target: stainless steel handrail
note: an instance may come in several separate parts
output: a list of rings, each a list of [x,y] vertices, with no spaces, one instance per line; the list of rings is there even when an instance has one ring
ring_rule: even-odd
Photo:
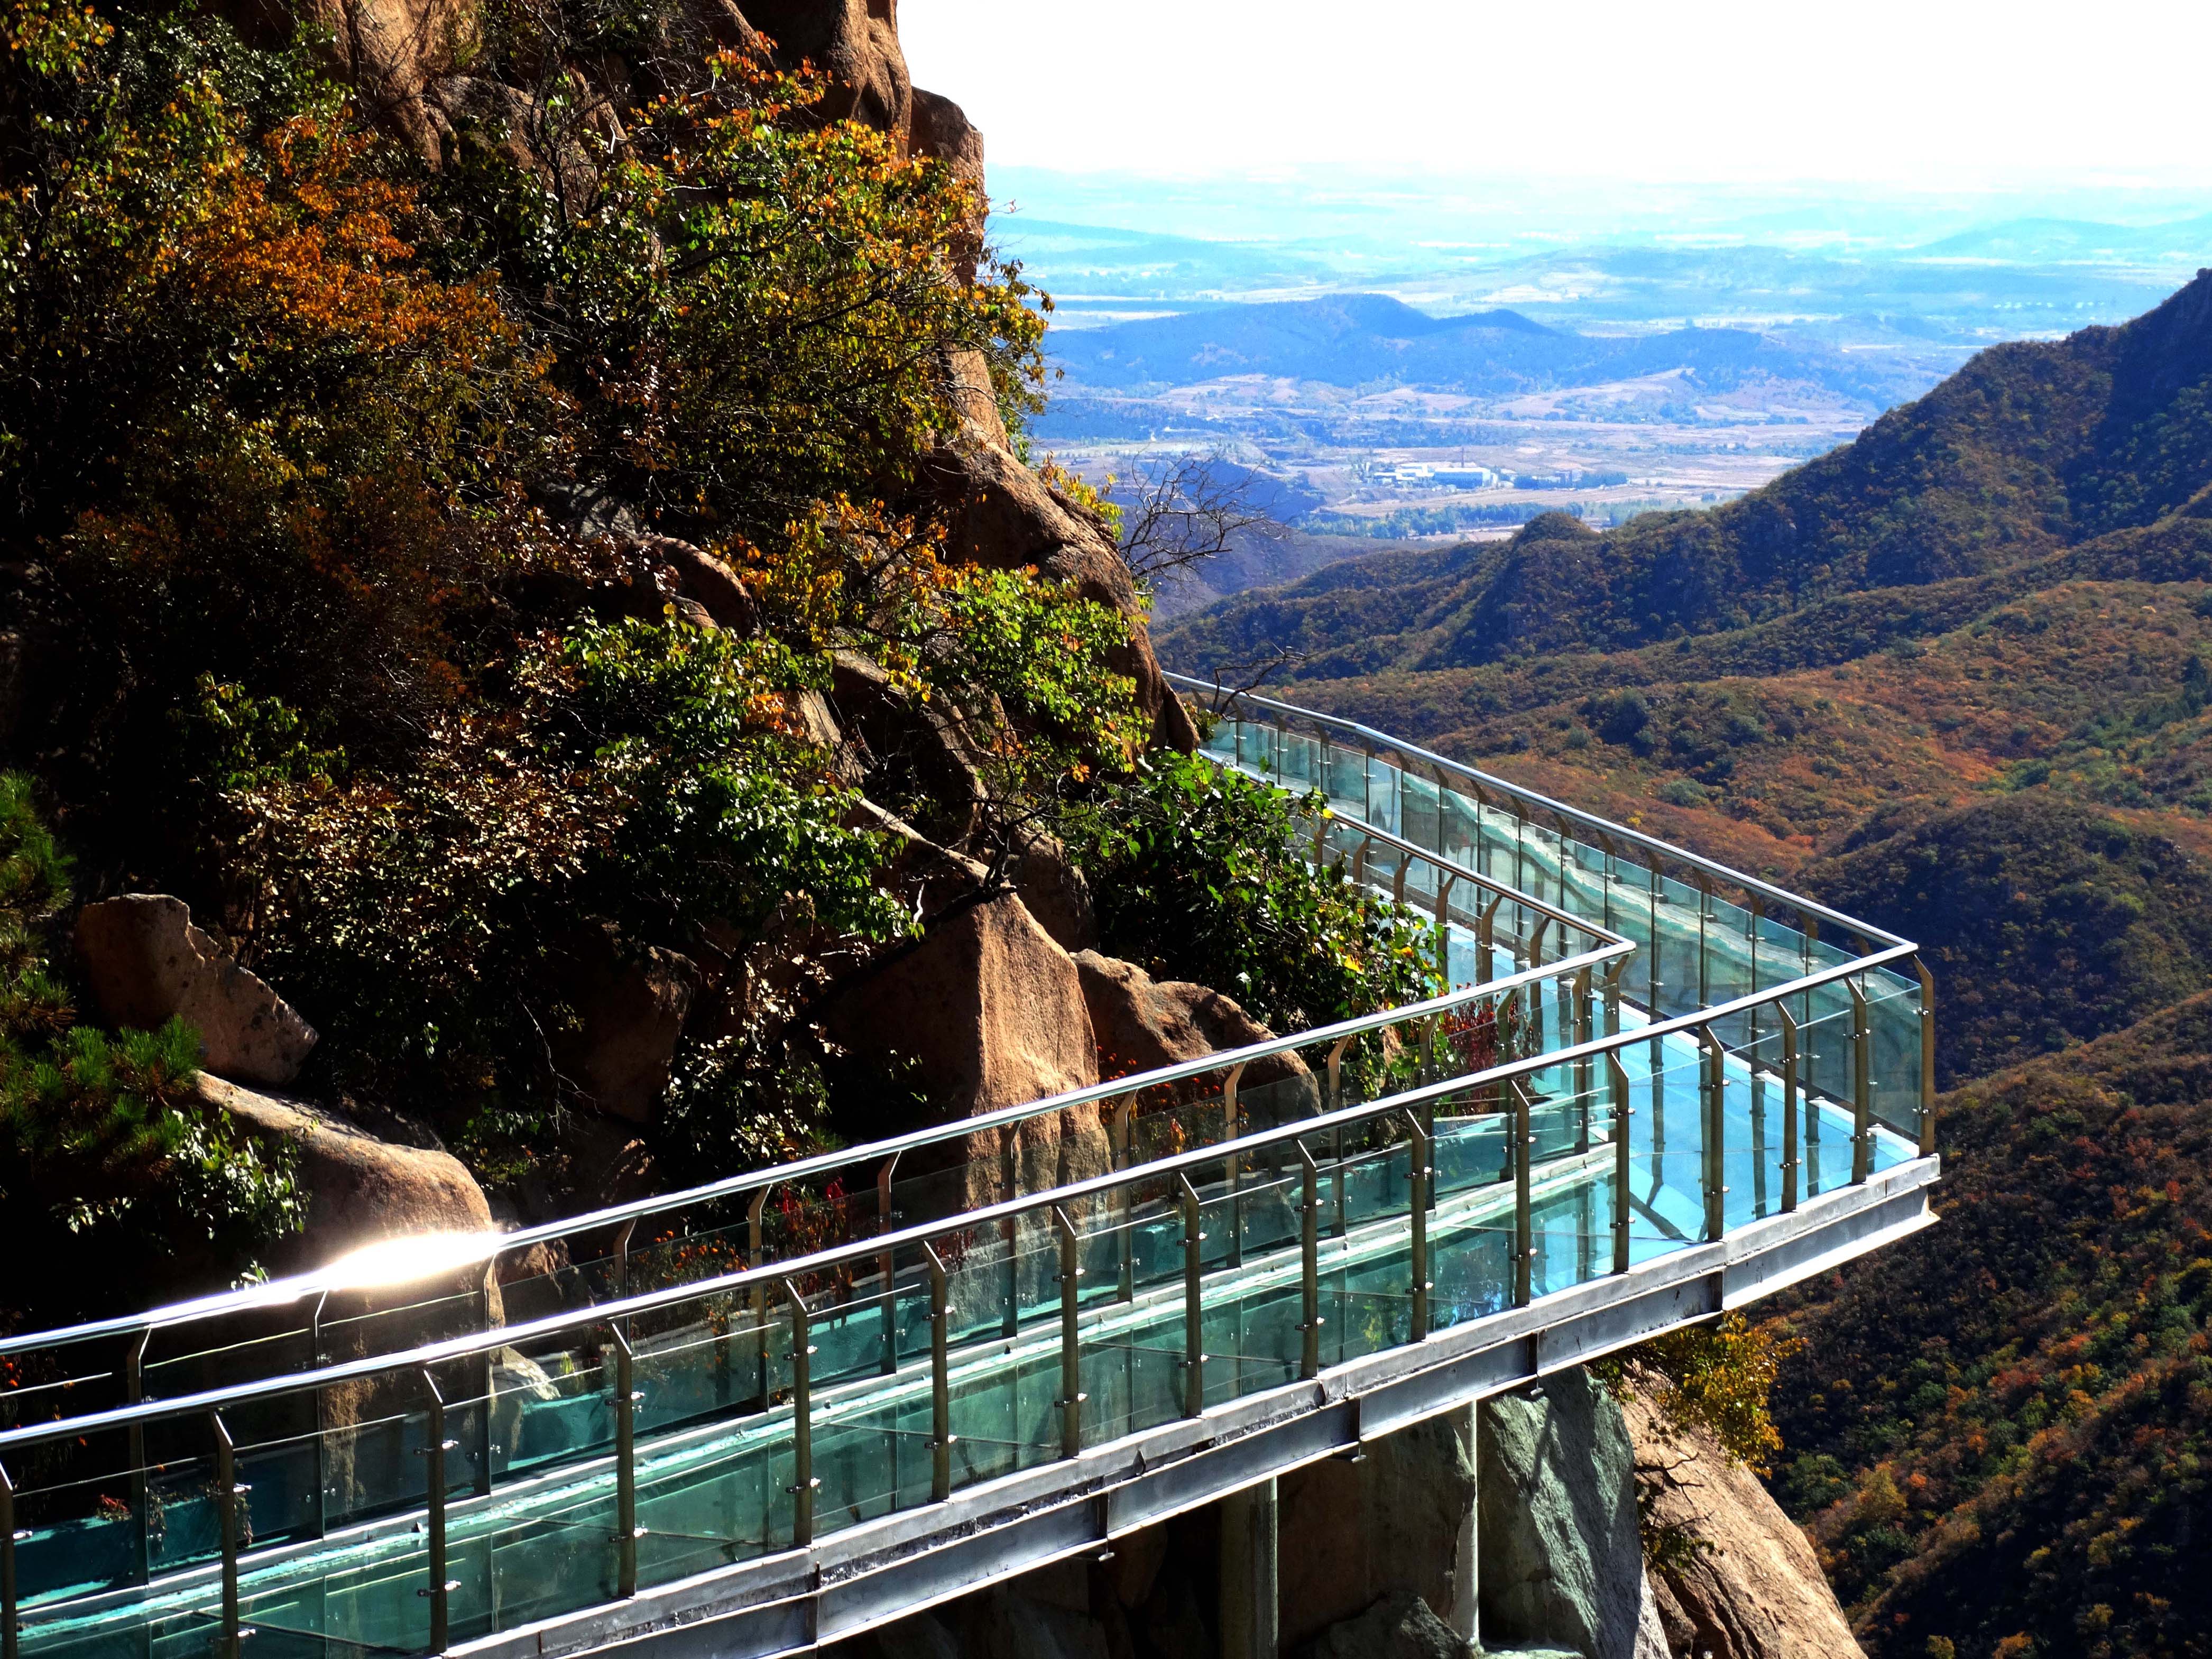
[[[1091,1085],[966,1118],[670,1193],[659,1194],[487,1237],[483,1255],[471,1259],[487,1265],[539,1243],[699,1205],[717,1202],[866,1164],[879,1164],[922,1147],[961,1139],[1048,1115],[1240,1066],[1297,1049],[1329,1043],[1456,1008],[1495,988],[1495,984],[1474,987]],[[158,1309],[0,1340],[0,1354],[14,1357],[156,1330],[170,1330],[197,1321],[292,1304],[345,1285],[325,1267]],[[1509,897],[1530,912],[1581,932],[1608,945],[1634,948],[1627,938],[1354,818],[1332,814],[1350,833],[1369,836],[1426,861],[1456,878]],[[471,1259],[456,1259],[454,1267],[471,1265]]]
[[[1764,899],[1775,900],[1803,915],[1815,917],[1868,941],[1892,946],[1909,943],[1896,935],[1707,858],[1557,800],[1540,793],[1346,718],[1230,688],[1189,675],[1164,671],[1168,682],[1194,692],[1210,692],[1287,716],[1354,733],[1360,738],[1363,750],[1395,753],[1456,774],[1480,786],[1529,803],[1544,812],[1573,822],[1611,839],[1704,872]]]
[[[1783,1003],[1910,953],[1908,944],[1875,957],[1838,964],[1715,1007],[1413,1088],[1378,1100],[1346,1107],[1123,1169],[783,1261],[647,1291],[540,1319],[418,1346],[407,1351],[340,1362],[311,1372],[297,1372],[0,1432],[0,1453],[376,1376],[412,1370],[561,1333],[602,1326],[711,1296],[777,1285],[850,1263],[872,1263],[886,1254],[957,1232],[1086,1200],[1131,1183],[1158,1181],[1220,1164],[1225,1152],[1261,1152],[1315,1134],[1398,1113],[1460,1092],[1504,1083],[1703,1027],[1738,1012]],[[1532,983],[1574,978],[1586,969],[1626,952],[1611,946],[1494,981],[1479,990],[1498,998]]]

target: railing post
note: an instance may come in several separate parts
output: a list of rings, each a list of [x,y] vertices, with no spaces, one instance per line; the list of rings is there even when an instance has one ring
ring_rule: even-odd
[[[1710,925],[1713,918],[1711,910],[1713,894],[1710,878],[1702,869],[1692,869],[1692,875],[1699,892],[1698,943],[1698,996],[1700,1007],[1710,1006]]]
[[[1522,1080],[1517,1077],[1511,1080],[1511,1133],[1514,1152],[1515,1187],[1514,1306],[1528,1306],[1533,1298],[1532,1140],[1529,1098]]]
[[[1308,1380],[1319,1375],[1321,1318],[1318,1274],[1318,1165],[1303,1140],[1296,1142],[1301,1165],[1302,1184],[1301,1226],[1302,1340],[1300,1376]]]
[[[1227,1265],[1233,1269],[1243,1267],[1243,1202],[1240,1188],[1240,1157],[1234,1146],[1242,1134],[1237,1090],[1244,1066],[1241,1062],[1230,1067],[1223,1084],[1224,1142],[1230,1149],[1224,1161],[1224,1186],[1230,1196],[1229,1215],[1231,1231],[1228,1243]]]
[[[1936,1151],[1936,1097],[1935,999],[1933,979],[1923,961],[1917,954],[1912,959],[1921,988],[1921,1003],[1919,1014],[1921,1110],[1918,1147],[1921,1156],[1931,1156]]]
[[[1620,981],[1629,958],[1626,955],[1613,958],[1606,967],[1603,996],[1604,1016],[1604,1036],[1617,1036],[1620,1030]]]
[[[1079,1455],[1081,1449],[1081,1408],[1085,1397],[1083,1390],[1079,1327],[1081,1236],[1062,1207],[1055,1206],[1051,1212],[1059,1237],[1061,1340],[1061,1380],[1062,1454],[1071,1459]]]
[[[473,1486],[476,1495],[487,1496],[494,1490],[494,1461],[497,1449],[493,1441],[495,1424],[495,1351],[487,1346],[474,1360],[477,1393],[479,1401],[476,1459]],[[480,1329],[489,1332],[492,1327],[492,1297],[496,1286],[496,1255],[486,1263],[479,1290]],[[318,1459],[320,1462],[320,1438],[318,1435]]]
[[[1408,1152],[1411,1296],[1410,1341],[1425,1342],[1429,1334],[1428,1221],[1429,1190],[1432,1170],[1431,1166],[1431,1141],[1416,1111],[1407,1113],[1411,1132]]]
[[[811,1357],[814,1350],[809,1340],[809,1316],[803,1296],[793,1279],[783,1280],[784,1292],[791,1306],[793,1336],[792,1368],[793,1481],[788,1491],[793,1500],[793,1547],[808,1548],[814,1540],[814,1494],[819,1484],[812,1475],[811,1404]]]
[[[1204,1412],[1204,1370],[1202,1286],[1202,1245],[1205,1235],[1200,1229],[1201,1210],[1199,1196],[1185,1176],[1177,1175],[1184,1237],[1185,1340],[1185,1408],[1187,1416],[1200,1417]]]
[[[426,1459],[426,1536],[429,1583],[416,1592],[429,1602],[429,1652],[443,1653],[449,1645],[450,1593],[457,1584],[447,1578],[447,1531],[446,1495],[446,1453],[459,1443],[446,1437],[445,1402],[431,1371],[426,1368],[421,1374],[427,1395],[426,1443],[421,1453]]]
[[[1502,891],[1495,892],[1478,918],[1476,981],[1480,984],[1488,983],[1494,976],[1492,960],[1495,934],[1495,918],[1505,895]]]
[[[1698,1026],[1697,1037],[1705,1074],[1703,1089],[1705,1123],[1700,1139],[1705,1146],[1705,1237],[1717,1240],[1728,1225],[1728,1147],[1725,1144],[1725,1090],[1728,1086],[1728,1051],[1712,1034],[1712,1026]]]
[[[636,1217],[625,1218],[617,1231],[612,1250],[612,1271],[614,1296],[617,1301],[627,1297],[629,1291],[629,1263],[631,1242],[636,1224]]]
[[[890,1249],[878,1253],[878,1261],[882,1286],[881,1319],[883,1350],[879,1366],[883,1374],[892,1375],[897,1370],[897,1323],[895,1255]],[[878,1233],[888,1234],[894,1231],[891,1205],[893,1176],[899,1156],[895,1153],[878,1171]]]
[[[1613,1150],[1613,1272],[1626,1274],[1632,1264],[1630,1218],[1632,1212],[1632,1170],[1630,1085],[1628,1076],[1616,1050],[1606,1054],[1612,1099]]]
[[[0,1466],[0,1659],[20,1659],[17,1610],[18,1595],[16,1572],[15,1486],[4,1466]]]
[[[1133,1186],[1125,1182],[1117,1188],[1115,1200],[1121,1218],[1117,1230],[1118,1290],[1121,1301],[1128,1302],[1134,1300]],[[1132,1153],[1133,1122],[1136,1096],[1133,1093],[1117,1097],[1115,1105],[1115,1170],[1128,1169]]]
[[[1438,944],[1439,981],[1443,990],[1449,992],[1452,983],[1450,956],[1450,927],[1448,896],[1459,878],[1456,873],[1439,866],[1435,910]],[[1439,842],[1442,838],[1442,794],[1439,798]]]
[[[1012,1339],[1018,1331],[1020,1302],[1019,1218],[1009,1212],[1000,1223],[1005,1255],[1004,1275],[1005,1304],[1002,1322],[1002,1334]],[[1018,1196],[1018,1174],[1016,1149],[1017,1127],[1010,1125],[1000,1132],[1000,1152],[1003,1200],[1010,1202]]]
[[[1853,1022],[1852,1042],[1852,1073],[1854,1120],[1852,1184],[1863,1184],[1871,1175],[1873,1144],[1871,1109],[1870,1042],[1867,997],[1858,980],[1848,977],[1844,982],[1851,1000]]]
[[[949,1277],[944,1263],[933,1244],[926,1243],[923,1247],[928,1265],[931,1302],[931,1364],[933,1501],[948,1500],[951,1488],[951,1449],[955,1438],[951,1431],[949,1382]]]
[[[132,1568],[137,1583],[144,1583],[150,1580],[150,1494],[148,1479],[145,1431],[143,1423],[133,1421],[126,1432],[127,1454],[131,1465],[130,1485],[133,1532]],[[141,1329],[125,1353],[123,1378],[125,1405],[134,1407],[144,1401],[143,1361],[153,1332],[150,1326]],[[319,1495],[321,1489],[322,1447],[319,1431],[315,1437],[315,1463]],[[312,1352],[308,1370],[317,1369],[318,1361]]]
[[[635,1434],[635,1407],[639,1396],[634,1387],[634,1351],[618,1323],[610,1328],[616,1349],[615,1385],[617,1505],[616,1529],[613,1538],[617,1552],[617,1595],[624,1600],[635,1596],[637,1587],[637,1542],[640,1532],[636,1519]]]
[[[1344,1144],[1345,1127],[1340,1123],[1332,1132],[1332,1185],[1335,1218],[1334,1233],[1344,1237],[1347,1231],[1346,1200]],[[1343,1104],[1341,1071],[1343,1054],[1352,1039],[1349,1036],[1339,1038],[1331,1048],[1328,1059],[1328,1109],[1332,1112],[1340,1109]]]
[[[1591,1099],[1594,1080],[1592,1058],[1586,1054],[1574,1063],[1574,1082],[1577,1107],[1577,1154],[1589,1152],[1590,1143]],[[1571,1042],[1578,1047],[1589,1043],[1592,1036],[1593,1014],[1590,971],[1587,966],[1576,974],[1571,990],[1574,1024]]]
[[[1780,1211],[1784,1214],[1794,1212],[1799,1201],[1799,1080],[1798,1024],[1784,1001],[1775,1004],[1780,1018],[1783,1042],[1782,1067],[1784,1127],[1783,1177]]]
[[[1723,1126],[1724,1050],[1708,1024],[1696,1028],[1703,1060],[1703,1154],[1705,1238],[1715,1241],[1723,1237],[1725,1223],[1725,1206]]]
[[[216,1474],[218,1540],[221,1564],[221,1620],[217,1649],[223,1659],[238,1659],[240,1647],[240,1622],[237,1500],[241,1490],[236,1480],[234,1444],[219,1412],[212,1410],[209,1415],[216,1449]],[[442,1632],[434,1613],[434,1651],[443,1651]]]
[[[757,1280],[751,1291],[751,1322],[756,1352],[759,1402],[763,1413],[769,1408],[771,1389],[771,1369],[768,1334],[768,1288],[766,1280]],[[765,1264],[763,1213],[770,1188],[764,1185],[753,1194],[747,1208],[749,1265],[756,1270]]]

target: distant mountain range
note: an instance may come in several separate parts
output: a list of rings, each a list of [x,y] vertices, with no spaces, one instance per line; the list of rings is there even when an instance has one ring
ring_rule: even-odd
[[[1236,375],[1280,377],[1350,387],[1382,381],[1489,396],[1505,396],[1685,372],[1709,391],[1729,392],[1752,376],[1806,381],[1878,409],[1926,383],[1875,355],[1846,353],[1829,344],[1736,328],[1689,328],[1632,336],[1589,336],[1546,325],[1509,308],[1437,318],[1387,295],[1365,294],[1263,304],[1227,304],[1103,327],[1056,331],[1049,337],[1052,354],[1073,389],[1142,392]]]
[[[1309,653],[1312,677],[1479,665],[1540,652],[1629,649],[1668,637],[1752,628],[1816,603],[1878,590],[1919,590],[1921,604],[1955,589],[1958,604],[1987,604],[1990,581],[2081,544],[2123,550],[2160,518],[2179,513],[2193,526],[2212,512],[2212,428],[2203,403],[2212,380],[2212,274],[2124,328],[2086,330],[2063,341],[1996,346],[1917,402],[1891,410],[1857,439],[1712,512],[1647,514],[1601,538],[1561,514],[1546,515],[1505,544],[1387,554],[1333,567],[1290,587],[1241,596],[1166,635],[1163,649],[1188,665],[1290,645]]]

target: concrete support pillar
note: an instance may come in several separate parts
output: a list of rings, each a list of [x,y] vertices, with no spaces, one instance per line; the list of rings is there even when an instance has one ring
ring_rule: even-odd
[[[1280,1644],[1278,1547],[1279,1515],[1277,1482],[1272,1479],[1224,1498],[1218,1505],[1220,1520],[1219,1621],[1222,1659],[1278,1659]]]

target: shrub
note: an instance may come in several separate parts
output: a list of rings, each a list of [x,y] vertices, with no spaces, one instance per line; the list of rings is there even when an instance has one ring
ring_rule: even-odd
[[[1220,988],[1279,1033],[1352,1017],[1436,993],[1434,935],[1412,913],[1357,888],[1340,864],[1316,871],[1300,854],[1292,836],[1292,799],[1268,785],[1194,756],[1149,757],[1127,782],[1111,786],[1081,818],[1073,842],[1091,885],[1103,949],[1142,964],[1156,976],[1196,981]],[[1310,813],[1323,809],[1317,794],[1297,805]]]
[[[20,774],[0,774],[0,1201],[14,1260],[41,1262],[39,1296],[44,1313],[93,1311],[142,1285],[148,1241],[159,1241],[173,1270],[187,1279],[228,1276],[302,1221],[289,1149],[262,1147],[220,1111],[199,1104],[186,1089],[198,1062],[198,1036],[175,1019],[158,1031],[107,1033],[78,1023],[66,991],[49,969],[44,936],[69,902],[68,864],[33,809],[30,782]]]

